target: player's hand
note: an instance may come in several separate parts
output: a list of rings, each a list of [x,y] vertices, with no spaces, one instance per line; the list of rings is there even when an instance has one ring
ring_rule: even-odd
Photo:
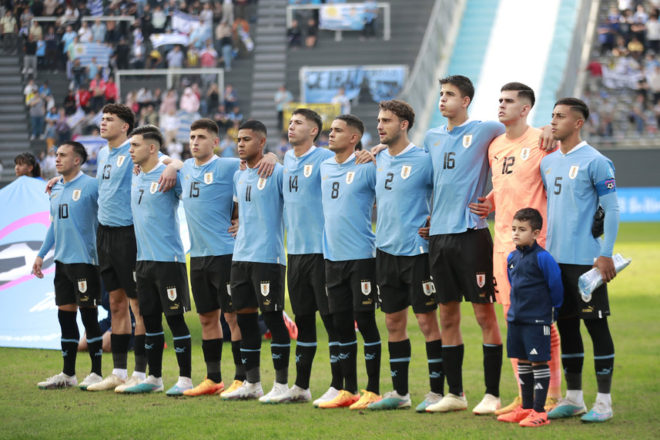
[[[228,229],[229,234],[230,233],[232,237],[236,237],[239,227],[239,223],[238,219],[231,219],[231,225]]]
[[[600,272],[604,282],[606,283],[612,280],[616,276],[616,272],[612,257],[599,256],[594,264],[594,265]]]
[[[376,156],[382,151],[387,148],[387,146],[383,144],[378,144],[371,148],[370,152],[374,157]]]
[[[55,176],[48,181],[46,185],[45,192],[50,195],[53,187],[56,183],[60,180],[61,176]]]
[[[35,259],[32,269],[32,274],[41,279],[44,276],[42,272],[43,259],[41,257],[37,256]]]
[[[363,150],[357,150],[359,151],[355,151],[356,160],[356,164],[364,164],[372,162],[375,164],[376,162],[375,156],[370,153],[369,151]]]
[[[472,213],[478,215],[482,218],[486,218],[489,214],[489,213],[493,211],[493,207],[491,201],[485,197],[479,197],[478,200],[479,203],[470,203],[469,208]]]
[[[278,163],[278,158],[273,152],[269,152],[257,163],[258,175],[263,178],[267,178],[271,176],[276,164]]]
[[[430,225],[430,216],[427,216],[427,220],[425,226],[418,229],[418,233],[423,239],[427,240],[429,239]]]
[[[542,128],[542,132],[538,140],[538,144],[539,148],[547,152],[552,151],[557,148],[557,141],[554,137],[552,133],[552,129],[550,125],[547,125]]]
[[[140,166],[138,164],[134,164],[133,172],[136,176],[139,175],[140,171]]]
[[[159,192],[166,192],[173,188],[176,184],[177,178],[177,168],[171,165],[167,165],[167,167],[163,171],[158,181],[159,187]]]

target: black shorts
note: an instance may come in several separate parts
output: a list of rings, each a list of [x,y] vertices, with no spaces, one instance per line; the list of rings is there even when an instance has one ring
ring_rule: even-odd
[[[231,271],[232,255],[215,256],[190,257],[190,280],[197,313],[206,313],[220,309],[225,313],[234,311],[233,309],[230,288],[230,275]]]
[[[325,283],[325,262],[322,254],[307,254],[295,255],[289,254],[287,263],[288,269],[287,274],[288,290],[293,313],[296,315],[304,315],[313,314],[318,310],[321,315],[329,315],[328,300]]]
[[[509,358],[528,360],[532,362],[544,362],[551,360],[551,346],[550,325],[534,324],[527,324],[507,322],[507,354]]]
[[[136,289],[136,266],[137,248],[135,234],[133,226],[117,227],[104,226],[99,224],[97,231],[97,248],[100,266],[100,272],[106,289],[110,292],[120,289],[124,289],[128,298],[137,298]]]
[[[143,261],[138,261],[136,266],[138,297],[141,315],[155,315],[162,312],[166,315],[173,315],[182,314],[191,308],[188,287],[188,281],[185,263],[173,262]]]
[[[329,309],[330,313],[343,312],[351,309],[355,312],[364,311],[374,311],[378,303],[377,286],[375,279],[375,258],[341,261],[325,260],[325,268]]]
[[[558,312],[558,319],[572,318],[577,317],[584,319],[598,319],[609,316],[610,312],[607,288],[606,284],[602,285],[593,292],[591,302],[585,303],[582,299],[578,289],[578,278],[593,267],[589,265],[581,265],[559,264],[564,290],[564,298],[563,303]]]
[[[431,274],[438,294],[438,302],[444,304],[450,302],[461,302],[463,298],[472,303],[493,303],[495,299],[493,283],[493,244],[489,229],[485,228],[453,234],[434,235],[430,237],[429,252]]]
[[[286,266],[274,263],[264,263],[237,261],[233,261],[231,265],[231,289],[233,305],[236,311],[247,308],[258,308],[263,312],[284,311],[284,290]]]
[[[415,313],[426,313],[437,308],[436,290],[430,275],[428,254],[424,254],[412,256],[396,256],[377,249],[376,264],[376,278],[380,295],[382,312],[393,313],[406,309],[408,306],[412,306]]]
[[[101,293],[99,269],[98,266],[83,263],[67,264],[56,261],[54,281],[55,293],[55,302],[57,306],[72,304],[76,304],[82,307],[95,307],[101,301]]]

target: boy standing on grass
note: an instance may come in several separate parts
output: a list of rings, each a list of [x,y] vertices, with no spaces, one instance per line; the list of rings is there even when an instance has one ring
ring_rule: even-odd
[[[555,310],[561,306],[563,301],[563,287],[559,266],[548,252],[537,243],[536,239],[541,232],[543,220],[538,210],[531,208],[524,208],[515,213],[512,224],[512,236],[516,249],[508,255],[507,270],[511,288],[511,303],[507,316],[508,325],[507,344],[508,358],[518,358],[518,374],[522,396],[522,406],[509,413],[499,416],[498,421],[516,423],[524,427],[536,427],[550,424],[544,408],[550,379],[550,371],[548,363],[550,359],[550,327],[554,320]]]

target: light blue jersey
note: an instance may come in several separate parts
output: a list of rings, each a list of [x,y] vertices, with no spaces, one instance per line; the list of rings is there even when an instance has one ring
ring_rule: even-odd
[[[284,236],[282,183],[283,179],[283,166],[277,163],[271,176],[267,178],[260,178],[256,168],[237,171],[234,176],[234,195],[239,207],[239,228],[234,248],[233,261],[255,262],[262,263],[286,264],[283,241]]]
[[[200,166],[196,166],[194,158],[186,160],[180,172],[183,190],[182,196],[188,227],[191,245],[190,252],[190,257],[216,256],[232,254],[234,247],[234,239],[228,231],[231,224],[231,218],[233,207],[233,178],[235,173],[239,168],[240,160],[213,156],[210,161]]]
[[[54,259],[65,264],[84,263],[98,265],[96,242],[98,199],[98,182],[92,177],[79,173],[72,181],[65,183],[61,179],[53,186],[50,197],[50,209],[51,223],[44,241],[38,254],[42,259],[54,245],[55,249]]]
[[[376,198],[378,210],[376,232],[376,247],[381,250],[392,255],[403,256],[410,256],[428,253],[428,241],[418,235],[418,228],[425,226],[430,210],[431,195],[433,190],[433,167],[428,153],[411,144],[397,156],[392,157],[387,150],[383,150],[377,157]]]
[[[430,235],[462,233],[470,229],[482,229],[487,227],[487,221],[470,212],[469,203],[478,202],[478,198],[485,195],[489,166],[487,153],[489,145],[494,138],[504,133],[504,125],[498,122],[469,120],[448,132],[446,125],[429,130],[424,137],[424,149],[431,154],[434,173],[434,188]]]
[[[185,256],[180,235],[178,215],[179,198],[182,192],[180,177],[178,174],[175,187],[164,193],[158,190],[160,176],[165,168],[164,164],[160,163],[148,173],[142,173],[132,178],[131,205],[137,244],[137,261],[185,262]]]
[[[289,150],[285,155],[284,160],[284,217],[287,234],[287,248],[288,254],[321,254],[323,250],[323,208],[321,198],[321,179],[320,166],[323,161],[335,155],[327,149],[312,146],[302,157],[296,157],[293,150]]]
[[[323,249],[324,257],[331,261],[344,261],[375,258],[375,236],[372,230],[372,210],[375,198],[376,172],[376,166],[372,163],[356,165],[354,153],[343,164],[338,164],[334,156],[321,163],[322,199],[324,218]]]
[[[547,249],[559,263],[567,264],[592,265],[595,258],[601,255],[611,257],[618,226],[618,205],[616,199],[616,189],[614,167],[611,161],[585,142],[581,142],[567,154],[563,154],[559,149],[541,160],[541,172],[548,199],[548,220]],[[591,230],[593,222],[593,217],[600,203],[605,210],[605,233],[603,242],[593,237]]]
[[[116,148],[111,149],[107,146],[100,149],[97,158],[97,172],[99,199],[98,220],[101,225],[114,227],[129,226],[133,224],[133,219],[131,211],[131,186],[134,164],[129,153],[130,143],[128,139],[124,144]]]

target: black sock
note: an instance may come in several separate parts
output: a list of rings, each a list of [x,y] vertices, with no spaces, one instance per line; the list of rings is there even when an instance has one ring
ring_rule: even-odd
[[[490,394],[496,397],[499,397],[499,388],[502,364],[502,355],[503,349],[502,345],[497,345],[483,344],[483,364],[486,393]]]
[[[290,337],[282,316],[282,311],[278,312],[266,312],[262,314],[265,323],[271,332],[272,336],[271,345],[271,352],[275,374],[275,382],[282,384],[288,384],[288,371],[290,352]]]
[[[145,373],[146,371],[147,359],[145,349],[145,334],[136,334],[134,337],[134,349],[135,365],[134,372]]]
[[[77,312],[73,312],[58,310],[58,318],[61,330],[61,348],[63,359],[63,373],[69,376],[75,375],[75,368],[78,346],[80,337],[76,319]]]
[[[463,393],[462,382],[462,368],[464,352],[464,345],[461,344],[456,346],[443,346],[442,351],[443,367],[448,386],[449,392],[460,397]]]
[[[244,381],[246,379],[245,372],[245,366],[242,361],[240,347],[241,349],[241,339],[236,341],[231,341],[232,354],[235,367],[235,371],[234,380]]]
[[[522,409],[532,409],[534,402],[534,373],[531,364],[518,362],[518,376],[521,389],[522,401]]]
[[[128,348],[130,340],[131,334],[114,334],[114,332],[111,336],[111,347],[113,362],[113,367],[116,369],[127,369],[127,358]]]
[[[149,368],[149,374],[157,378],[162,377],[162,362],[164,343],[164,336],[162,324],[162,316],[159,312],[158,314],[148,315],[143,315],[143,319],[146,331],[145,336],[145,351]]]
[[[545,412],[544,408],[548,391],[550,379],[550,369],[548,364],[533,366],[534,388],[533,407],[536,412]]]
[[[241,357],[246,373],[246,380],[251,383],[260,382],[260,374],[259,370],[260,364],[261,335],[260,333],[257,313],[247,313],[243,314],[239,313],[237,317],[238,324],[242,335],[241,346]]]
[[[344,380],[344,386],[339,388],[356,394],[358,390],[357,383],[357,339],[346,343],[340,343],[340,354],[339,354],[343,378]]]
[[[96,308],[80,308],[81,316],[85,328],[88,346],[88,350],[91,361],[91,372],[101,376],[102,374],[102,341],[103,337],[101,331],[98,321],[98,312]]]
[[[584,351],[583,344],[580,332],[580,318],[576,318],[562,319],[557,321],[557,326],[560,336],[562,366],[563,366],[567,390],[582,390],[582,371],[584,359]]]
[[[338,356],[339,350],[339,337],[333,322],[332,315],[321,315],[321,318],[328,334],[329,352],[331,372],[332,377],[330,386],[336,389],[341,389],[342,384],[341,367]]]
[[[390,368],[393,386],[394,389],[399,395],[404,396],[408,393],[408,371],[411,353],[411,347],[410,340],[408,339],[398,342],[388,342],[388,346],[390,359]]]
[[[366,390],[379,395],[380,366],[381,360],[381,344],[379,332],[376,324],[374,312],[356,312],[355,315],[359,330],[363,337],[364,341],[364,352],[366,368],[368,379]]]
[[[176,314],[178,315],[165,316],[173,336],[173,343],[179,367],[179,376],[184,377],[191,378],[191,336],[182,314]]]
[[[606,318],[601,319],[585,320],[585,325],[592,339],[594,355],[594,364],[598,389],[598,393],[609,394],[611,389],[614,361],[614,346],[607,322]]]
[[[428,363],[430,390],[435,393],[440,395],[444,395],[444,374],[442,354],[442,342],[439,338],[438,340],[426,342],[426,350]]]
[[[221,370],[222,338],[216,338],[218,339],[202,340],[202,346],[203,354],[207,369],[207,378],[216,383],[220,383],[222,381]]]
[[[305,315],[296,315],[295,320],[298,330],[298,336],[296,346],[295,358],[296,366],[296,377],[295,384],[302,389],[308,389],[311,374],[312,366],[317,347],[315,314],[307,314]]]

